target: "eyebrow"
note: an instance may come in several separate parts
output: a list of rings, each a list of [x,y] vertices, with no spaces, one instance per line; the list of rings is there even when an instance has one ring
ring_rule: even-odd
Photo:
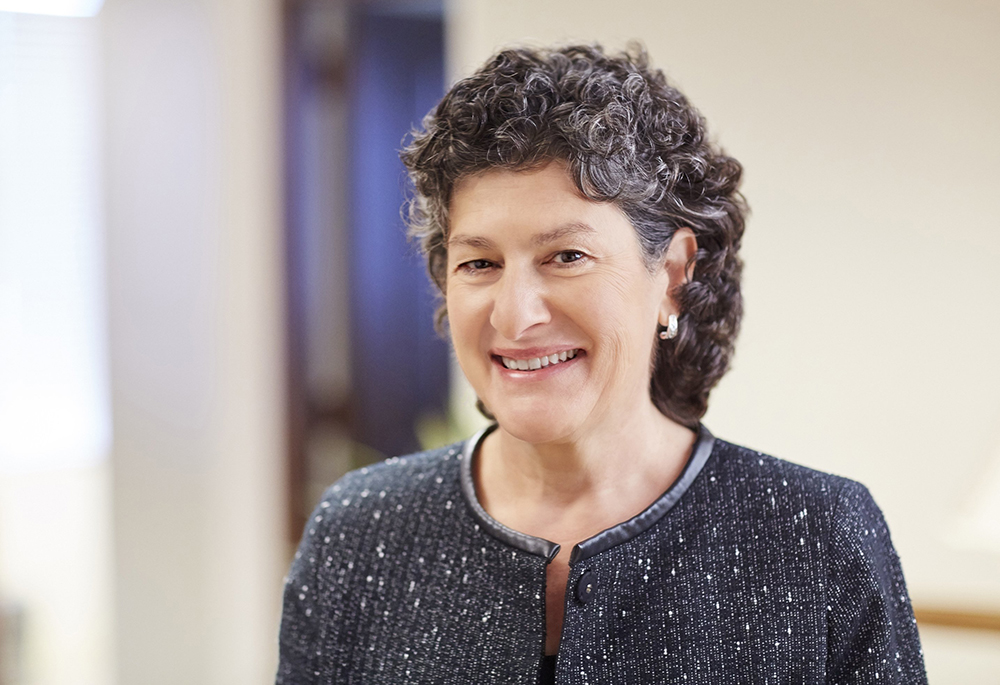
[[[532,243],[536,246],[542,246],[569,236],[590,235],[596,234],[597,230],[588,224],[581,222],[570,222],[547,232],[533,236]],[[450,237],[448,241],[448,247],[464,246],[479,249],[490,249],[496,246],[494,242],[484,237],[459,235]]]

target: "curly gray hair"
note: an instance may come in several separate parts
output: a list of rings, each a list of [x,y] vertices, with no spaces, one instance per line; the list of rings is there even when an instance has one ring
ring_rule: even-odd
[[[408,211],[410,231],[426,257],[429,274],[441,294],[445,295],[449,201],[458,180],[491,169],[527,170],[558,160],[565,162],[581,194],[593,200],[615,202],[631,221],[650,271],[660,263],[677,228],[688,227],[694,232],[698,245],[691,279],[673,292],[681,312],[679,336],[657,343],[650,388],[651,400],[665,416],[694,427],[707,409],[708,394],[728,369],[742,315],[740,246],[748,207],[738,189],[743,167],[708,141],[704,119],[679,91],[668,84],[662,72],[650,67],[645,51],[634,44],[618,55],[608,55],[599,45],[578,45],[549,49],[508,49],[497,54],[473,75],[453,85],[400,155],[416,188]],[[438,325],[446,319],[444,303],[438,310]]]

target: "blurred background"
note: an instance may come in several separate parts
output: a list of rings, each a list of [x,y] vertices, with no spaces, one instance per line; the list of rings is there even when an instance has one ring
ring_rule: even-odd
[[[745,192],[753,211],[744,242],[746,317],[733,369],[716,390],[705,422],[719,437],[866,483],[885,512],[908,579],[933,684],[1000,683],[1000,221],[1000,4],[994,0],[833,0],[750,2],[451,0],[0,0],[0,685],[273,683],[282,579],[305,519],[323,488],[352,467],[466,436],[479,425],[472,398],[431,324],[435,301],[416,250],[406,242],[400,210],[409,188],[396,151],[447,87],[503,45],[597,40],[614,49],[639,38],[665,73],[702,110],[716,139],[746,166]]]

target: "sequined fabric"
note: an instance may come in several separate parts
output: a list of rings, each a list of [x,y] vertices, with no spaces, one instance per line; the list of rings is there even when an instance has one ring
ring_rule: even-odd
[[[707,463],[677,503],[649,529],[571,567],[555,681],[561,684],[682,683],[694,685],[926,683],[918,635],[899,562],[882,515],[865,486],[716,440]],[[349,474],[327,490],[310,520],[286,581],[280,637],[279,685],[360,683],[379,685],[410,683],[538,684],[545,643],[545,558],[502,543],[477,523],[459,485],[462,443],[445,448],[390,460]],[[593,591],[584,601],[575,589],[586,572]]]

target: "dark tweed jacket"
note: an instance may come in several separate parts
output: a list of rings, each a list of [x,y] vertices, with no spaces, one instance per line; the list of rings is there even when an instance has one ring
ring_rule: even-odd
[[[898,558],[881,512],[863,484],[808,469],[719,440],[703,428],[681,479],[642,514],[577,545],[572,552],[556,678],[564,684],[683,683],[688,685],[926,683],[918,635]],[[509,530],[488,516],[476,500],[469,464],[482,434],[462,444],[386,461],[351,473],[327,490],[309,522],[285,585],[277,684],[354,683],[394,685],[409,683],[537,684],[544,650],[546,564],[556,554],[555,544]]]

